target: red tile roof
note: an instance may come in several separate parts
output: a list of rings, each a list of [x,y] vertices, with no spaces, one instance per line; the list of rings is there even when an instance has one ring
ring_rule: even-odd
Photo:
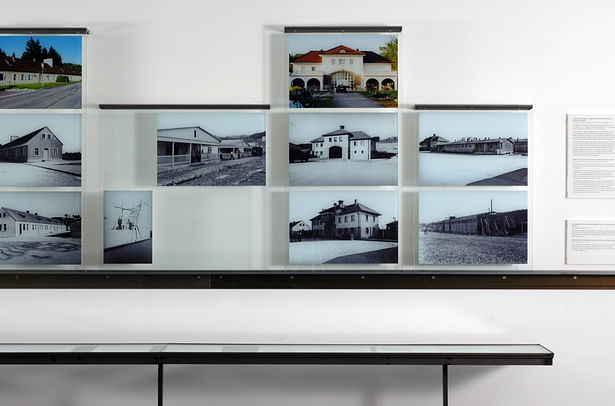
[[[322,51],[321,54],[329,55],[330,54],[339,54],[360,55],[365,55],[364,53],[357,49],[356,50],[343,45],[338,46],[330,49],[326,51]]]
[[[41,73],[41,61],[28,60],[17,58],[8,57],[0,57],[0,70],[5,71]],[[43,73],[49,73],[65,75],[81,75],[81,71],[68,66],[61,65],[51,66],[47,64],[43,64]]]
[[[298,58],[291,62],[302,63],[321,63],[322,59],[320,55],[321,51],[309,51],[308,53]]]
[[[323,51],[324,50],[316,51],[310,51],[290,62],[299,63],[322,63],[322,59],[321,55],[363,55],[363,62],[366,63],[394,63],[393,62],[372,51],[361,51],[357,49],[356,50],[342,45]],[[345,52],[339,52],[343,50]]]

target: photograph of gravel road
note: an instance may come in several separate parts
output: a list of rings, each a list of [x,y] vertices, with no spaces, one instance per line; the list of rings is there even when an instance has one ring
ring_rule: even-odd
[[[460,264],[482,264],[486,265],[505,264],[527,264],[528,260],[528,199],[526,191],[420,191],[419,196],[419,264],[455,265]]]
[[[0,40],[0,109],[81,109],[82,103],[82,37],[61,35],[53,36],[17,36],[1,35]]]
[[[499,112],[467,111],[465,112],[419,112],[419,185],[424,186],[528,186],[528,112]]]
[[[197,113],[158,113],[157,150],[157,182],[159,186],[264,186],[266,181],[265,165],[266,155],[266,121],[264,112],[201,112]]]
[[[290,191],[289,196],[289,264],[355,264],[398,263],[397,204],[397,191],[370,191],[346,190],[344,191]]]

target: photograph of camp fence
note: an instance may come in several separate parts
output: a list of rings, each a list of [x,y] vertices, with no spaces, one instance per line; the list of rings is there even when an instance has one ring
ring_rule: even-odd
[[[159,186],[264,186],[266,181],[266,125],[265,112],[201,112],[197,113],[158,113],[157,148],[157,182]]]
[[[0,186],[37,187],[72,186],[81,186],[81,167],[82,150],[81,135],[82,127],[80,114],[0,114]]]
[[[82,36],[20,36],[0,35],[0,109],[81,109],[82,103]]]
[[[347,190],[343,191],[289,191],[289,264],[361,264],[398,263],[398,246],[397,191],[372,191]]]
[[[363,108],[398,107],[398,35],[388,34],[288,34],[289,66],[288,80],[289,90],[289,108]]]
[[[419,117],[419,185],[424,186],[528,186],[528,146],[529,118],[527,112],[420,112]]]
[[[152,191],[104,191],[104,264],[111,264],[152,264],[152,239],[153,235],[152,224]]]
[[[420,191],[419,196],[419,264],[489,264],[526,264],[528,260],[528,196],[526,191]]]
[[[398,158],[397,113],[371,113],[367,114],[355,113],[292,113],[289,119],[289,185],[294,186],[397,186]]]
[[[81,192],[0,192],[0,265],[13,265],[17,264],[38,265],[81,264]]]

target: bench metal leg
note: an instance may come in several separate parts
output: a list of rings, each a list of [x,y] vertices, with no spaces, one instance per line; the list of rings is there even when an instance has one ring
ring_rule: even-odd
[[[158,364],[158,382],[157,386],[158,392],[158,406],[163,406],[163,383],[164,365],[162,364]]]
[[[442,380],[442,384],[443,402],[443,406],[448,406],[448,365],[443,365],[442,373],[443,371]]]

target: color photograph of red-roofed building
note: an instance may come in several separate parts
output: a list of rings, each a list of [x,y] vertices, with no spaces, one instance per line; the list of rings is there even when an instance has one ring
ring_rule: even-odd
[[[32,109],[80,109],[82,102],[81,84],[82,80],[82,40],[80,36],[0,36],[0,108],[17,109],[23,108]]]
[[[290,107],[397,107],[397,89],[398,85],[397,58],[398,41],[396,35],[364,34],[291,34],[289,38],[289,92]]]

